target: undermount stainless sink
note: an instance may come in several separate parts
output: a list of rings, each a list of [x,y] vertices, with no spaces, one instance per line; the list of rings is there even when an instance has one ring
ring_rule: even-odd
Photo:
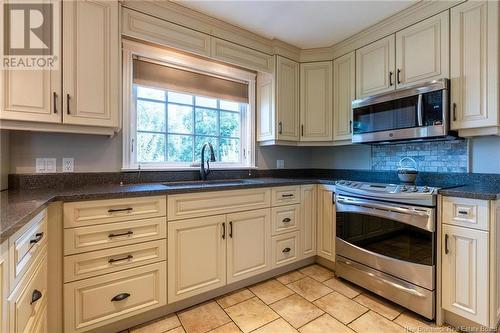
[[[200,187],[198,186],[207,187],[228,186],[232,186],[250,184],[255,184],[259,182],[251,179],[229,179],[227,180],[223,180],[191,181],[167,182],[162,185],[169,187]]]

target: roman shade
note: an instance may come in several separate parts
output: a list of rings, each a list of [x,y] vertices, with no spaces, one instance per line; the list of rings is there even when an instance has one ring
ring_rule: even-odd
[[[243,103],[248,103],[248,84],[186,70],[157,63],[138,58],[133,60],[133,83],[137,84],[152,87],[180,92],[186,92],[194,95],[211,97]]]

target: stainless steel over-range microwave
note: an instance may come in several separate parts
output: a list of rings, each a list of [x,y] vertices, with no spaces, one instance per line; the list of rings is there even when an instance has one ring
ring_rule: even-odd
[[[453,138],[456,134],[449,131],[449,79],[440,79],[394,91],[356,100],[352,102],[353,121],[352,126],[352,143],[388,143],[396,141],[440,139],[445,138]]]

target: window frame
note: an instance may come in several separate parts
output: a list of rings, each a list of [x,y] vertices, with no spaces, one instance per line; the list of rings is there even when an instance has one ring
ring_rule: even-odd
[[[122,170],[184,170],[199,169],[200,162],[144,162],[138,163],[136,157],[137,127],[135,104],[136,99],[133,81],[133,57],[142,57],[152,61],[171,66],[248,84],[248,90],[249,101],[247,109],[242,116],[242,121],[240,127],[240,155],[241,163],[225,162],[216,161],[210,164],[212,169],[244,169],[255,168],[255,100],[255,87],[256,73],[233,67],[209,60],[163,48],[124,39],[122,40],[123,92],[123,147]]]

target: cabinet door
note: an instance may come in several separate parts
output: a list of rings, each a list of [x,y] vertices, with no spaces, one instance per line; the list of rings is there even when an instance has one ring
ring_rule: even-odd
[[[319,186],[318,191],[318,217],[317,238],[318,240],[317,255],[331,261],[335,261],[335,220],[336,216],[334,203],[333,200],[333,191],[331,188],[324,186]]]
[[[270,269],[270,247],[271,241],[270,230],[271,228],[270,209],[262,209],[239,213],[229,214],[227,216],[227,282],[230,283],[241,280],[266,271]]]
[[[384,92],[390,91],[395,89],[395,36],[391,35],[387,37],[361,48],[356,51],[356,98],[360,98]]]
[[[120,51],[118,21],[119,12],[118,1],[90,0],[83,1],[64,1],[63,6],[63,60],[63,115],[63,122],[69,124],[115,127],[119,127],[119,103]]]
[[[226,220],[225,215],[191,219],[168,223],[168,302],[170,303],[196,295],[226,285]]]
[[[469,1],[451,8],[451,85],[452,129],[466,129],[493,126],[497,126],[499,114],[498,107],[498,100],[499,74],[498,70],[499,24],[499,5],[497,1]]]
[[[316,193],[317,195],[316,185],[301,185],[301,228],[300,232],[301,236],[301,248],[303,256],[308,257],[316,254],[316,220],[317,214]]]
[[[396,33],[396,84],[397,88],[401,88],[411,84],[419,83],[449,76],[449,13],[447,11],[427,19]]]
[[[355,98],[355,52],[352,52],[333,61],[333,141],[350,140],[352,135],[352,102]]]
[[[61,97],[61,72],[59,68],[51,70],[0,70],[0,119],[41,122],[50,123],[58,123],[62,122],[61,109],[62,102]],[[61,66],[60,44],[53,47],[54,56],[59,60],[58,66]],[[43,1],[52,3],[55,10],[60,10],[60,1],[55,0],[51,1]]]
[[[443,251],[442,260],[442,280],[447,283],[443,283],[442,302],[444,309],[485,326],[489,325],[488,318],[489,296],[489,279],[488,268],[489,264],[488,251],[488,232],[443,224],[442,236]]]
[[[260,141],[272,140],[276,139],[275,133],[276,129],[276,123],[275,107],[274,103],[275,99],[274,78],[271,74],[258,72],[257,77],[257,83],[256,81],[257,91],[257,141],[262,142]]]
[[[277,63],[276,72],[276,107],[278,126],[278,140],[299,141],[299,63],[277,55],[276,59]]]
[[[7,305],[8,287],[9,276],[8,265],[8,241],[4,241],[0,246],[0,332],[8,332],[8,309]]]
[[[332,129],[333,125],[332,116],[332,61],[316,62],[300,64],[300,97],[301,141],[328,141],[332,140]]]

